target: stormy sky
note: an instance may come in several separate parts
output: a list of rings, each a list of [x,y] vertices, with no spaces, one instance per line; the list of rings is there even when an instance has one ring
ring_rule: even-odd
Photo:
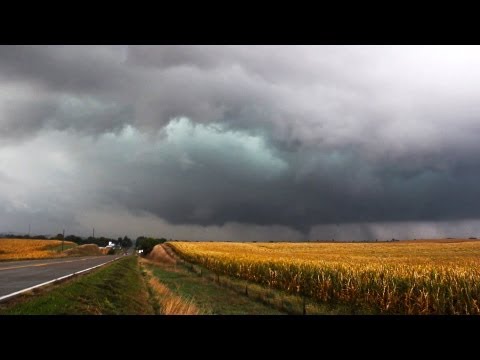
[[[0,46],[0,232],[27,232],[30,223],[33,233],[55,234],[66,228],[66,232],[87,236],[95,226],[97,236],[148,235],[197,240],[274,240],[406,238],[480,236],[480,47],[470,46]]]

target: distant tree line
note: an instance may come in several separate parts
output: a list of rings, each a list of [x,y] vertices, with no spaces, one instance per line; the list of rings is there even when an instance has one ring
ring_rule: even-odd
[[[28,235],[2,234],[0,236],[2,238],[25,239],[40,239],[45,240],[52,239],[47,236],[43,235],[36,235],[32,236]]]
[[[117,246],[124,248],[129,248],[133,246],[133,242],[130,238],[126,236],[115,239],[106,237],[95,237],[95,238],[91,236],[85,239],[74,235],[69,235],[65,237],[65,240],[74,242],[79,245],[90,244],[95,244],[101,247],[105,247],[111,242]],[[62,239],[62,234],[59,234],[54,238],[60,240]]]
[[[117,246],[124,248],[129,248],[133,246],[133,242],[130,238],[126,236],[115,239],[106,237],[92,237],[84,238],[74,235],[67,235],[64,240],[73,242],[79,245],[91,244],[95,244],[101,247],[105,247],[111,242]],[[57,234],[57,235],[50,237],[43,235],[33,235],[35,236],[25,235],[3,234],[0,237],[6,238],[29,239],[54,240],[63,240],[63,234]]]
[[[135,246],[137,250],[143,250],[143,254],[145,255],[151,252],[156,245],[161,244],[167,241],[167,239],[163,238],[156,238],[141,236],[136,239],[136,246]]]

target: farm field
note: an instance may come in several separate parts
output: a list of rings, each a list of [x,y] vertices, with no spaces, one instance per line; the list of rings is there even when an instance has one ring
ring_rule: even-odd
[[[48,258],[63,257],[68,255],[61,252],[62,241],[58,240],[44,240],[22,239],[0,239],[0,261],[20,260],[24,260]],[[72,248],[77,246],[74,242],[64,241],[64,249]]]
[[[480,241],[464,239],[446,240],[425,240],[414,242],[368,243],[235,243],[213,242],[168,242],[177,253],[186,260],[203,266],[214,272],[242,279],[312,299],[319,303],[345,305],[369,310],[373,313],[394,314],[480,314]]]

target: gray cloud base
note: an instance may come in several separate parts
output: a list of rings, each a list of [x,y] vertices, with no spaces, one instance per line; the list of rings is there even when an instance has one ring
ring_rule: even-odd
[[[480,47],[278,46],[160,46],[154,47],[88,46],[14,47],[0,46],[0,196],[5,226],[38,220],[39,226],[66,223],[73,228],[85,229],[88,213],[108,211],[126,221],[133,229],[143,216],[158,218],[164,228],[175,229],[195,237],[211,226],[219,237],[253,236],[249,228],[263,234],[287,232],[295,240],[324,235],[330,238],[329,224],[358,224],[350,232],[352,237],[373,237],[381,223],[403,222],[411,227],[432,229],[432,224],[477,219],[480,172],[478,133],[480,110],[477,99],[480,92]],[[119,226],[110,215],[108,222]]]

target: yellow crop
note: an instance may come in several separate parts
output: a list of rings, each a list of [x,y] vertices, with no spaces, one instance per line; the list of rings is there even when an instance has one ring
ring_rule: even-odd
[[[58,251],[62,241],[58,240],[43,240],[21,239],[0,239],[0,260],[10,260],[33,259],[57,257],[67,256],[66,255]],[[63,244],[67,247],[75,244],[66,240]]]
[[[480,241],[448,242],[437,242],[356,243],[271,243],[174,242],[169,244],[186,260],[200,264],[218,273],[236,277],[312,298],[321,302],[349,304],[353,306],[367,307],[383,313],[426,314],[480,314]]]

